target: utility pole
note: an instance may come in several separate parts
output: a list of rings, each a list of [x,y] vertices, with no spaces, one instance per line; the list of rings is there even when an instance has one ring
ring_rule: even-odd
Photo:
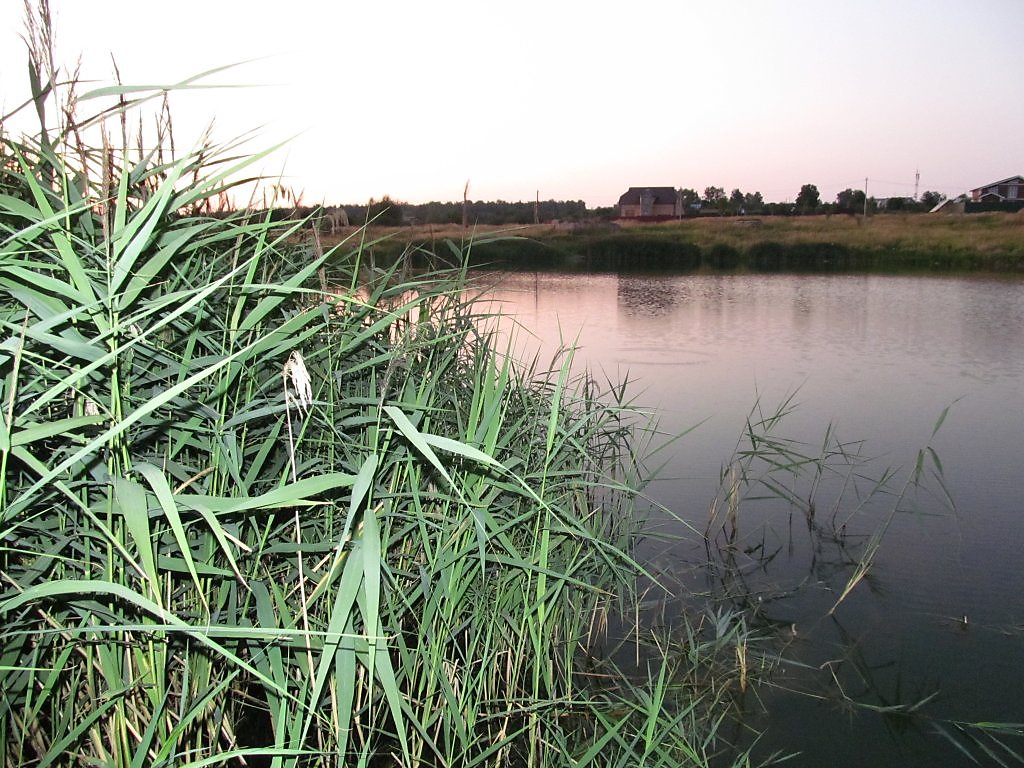
[[[869,178],[865,177],[864,198],[864,210],[863,215],[866,220],[868,205],[868,179]]]
[[[918,168],[915,172],[915,184],[914,201],[917,202],[918,200],[919,182],[920,174]]]
[[[540,223],[539,204],[539,190],[536,190],[536,196],[534,210],[534,224],[537,225]]]

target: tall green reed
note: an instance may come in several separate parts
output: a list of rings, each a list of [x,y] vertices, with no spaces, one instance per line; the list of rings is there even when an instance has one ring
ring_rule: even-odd
[[[223,198],[261,155],[237,158],[238,146],[203,143],[177,157],[167,119],[158,121],[156,147],[130,146],[126,116],[148,93],[124,86],[75,95],[76,83],[59,84],[42,33],[31,57],[39,137],[3,138],[0,184],[0,399],[2,403],[0,515],[0,734],[6,763],[14,765],[470,765],[703,764],[717,752],[716,722],[662,706],[671,680],[659,672],[640,682],[605,669],[600,687],[582,673],[594,633],[614,601],[628,597],[639,568],[629,555],[636,526],[645,432],[621,390],[574,374],[569,353],[549,371],[513,360],[467,297],[464,270],[423,275],[374,265],[367,240],[324,252],[304,220],[276,224],[243,211],[211,216],[209,201]],[[111,94],[115,104],[84,119],[75,110]],[[44,115],[63,92],[60,126],[50,129]],[[105,128],[111,120],[123,130],[117,147]],[[98,148],[84,140],[89,125],[100,129]]]

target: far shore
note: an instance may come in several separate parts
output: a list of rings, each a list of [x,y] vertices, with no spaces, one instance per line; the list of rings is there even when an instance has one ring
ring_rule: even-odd
[[[408,249],[440,253],[446,240],[472,244],[473,262],[534,268],[540,266],[604,269],[673,268],[723,270],[783,270],[954,271],[1024,273],[1024,214],[993,213],[958,215],[896,213],[865,216],[846,215],[709,217],[646,223],[625,220],[470,227],[448,224],[369,228],[364,233],[355,227],[322,238],[328,246],[356,236],[371,239],[386,238],[378,247],[382,255],[396,255]]]

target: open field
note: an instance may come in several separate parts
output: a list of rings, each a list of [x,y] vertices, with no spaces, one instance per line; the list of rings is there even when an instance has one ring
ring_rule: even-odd
[[[890,214],[867,217],[841,215],[790,217],[759,217],[704,219],[662,225],[665,229],[688,232],[695,242],[706,244],[724,243],[739,247],[766,240],[788,243],[836,242],[851,246],[871,248],[897,248],[911,245],[915,248],[973,250],[983,253],[1000,252],[1010,247],[1019,249],[1024,228],[1024,217],[1016,214],[944,215],[912,214]]]
[[[453,225],[370,228],[368,238],[388,238],[380,245],[383,252],[398,252],[410,246],[438,250],[437,245],[448,238],[457,242],[484,241],[497,237],[525,238],[527,242],[482,243],[475,248],[478,258],[528,266],[549,263],[553,266],[582,266],[594,268],[677,267],[699,269],[863,269],[883,271],[971,271],[1024,272],[1024,215],[994,213],[969,215],[883,214],[866,217],[841,215],[790,217],[701,218],[652,224],[627,222],[569,227],[547,224],[519,227],[485,227],[464,229]]]

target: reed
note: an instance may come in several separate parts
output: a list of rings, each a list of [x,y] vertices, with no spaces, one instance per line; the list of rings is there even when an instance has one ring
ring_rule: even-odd
[[[758,690],[775,689],[887,717],[897,717],[927,733],[941,735],[972,763],[1024,764],[1024,723],[954,720],[935,715],[934,702],[945,692],[929,687],[883,693],[875,678],[878,664],[865,658],[861,633],[843,629],[844,605],[863,591],[886,588],[878,571],[878,558],[897,515],[918,514],[922,497],[933,509],[937,500],[951,516],[957,514],[955,501],[947,488],[943,464],[933,445],[953,405],[940,412],[926,444],[907,466],[882,466],[866,452],[864,441],[843,441],[830,424],[819,443],[806,443],[787,436],[783,430],[797,404],[793,393],[772,410],[754,405],[730,462],[722,468],[720,488],[710,507],[705,530],[707,596],[722,614],[736,614],[754,630],[738,634],[735,644],[742,674],[745,667],[756,666]],[[808,668],[790,646],[800,636],[812,636],[823,622],[840,634],[842,651],[824,665]],[[811,616],[807,628],[780,620],[777,607],[797,593],[819,593],[820,616]],[[775,558],[806,561],[806,569],[773,582],[773,562]],[[785,668],[796,669],[811,683],[797,683]],[[859,693],[851,695],[847,687],[858,687]]]
[[[592,657],[607,616],[637,604],[633,586],[641,569],[629,554],[638,529],[647,425],[616,388],[573,373],[570,350],[548,368],[512,359],[468,297],[465,269],[426,274],[375,267],[366,235],[326,251],[302,221],[277,223],[242,212],[220,217],[204,214],[261,155],[240,156],[237,144],[203,144],[177,157],[167,120],[157,123],[158,146],[136,147],[125,126],[136,101],[160,95],[122,86],[78,94],[47,65],[45,13],[32,51],[34,106],[41,119],[39,136],[2,139],[0,183],[0,397],[4,422],[0,430],[0,740],[7,765],[209,766],[214,765],[704,765],[719,755],[730,668],[715,673],[714,696],[659,671],[637,680]],[[123,136],[91,147],[82,136],[113,121]],[[84,118],[77,111],[113,94],[114,104]],[[690,649],[686,667],[700,670],[705,658],[699,644]],[[62,120],[55,129],[44,118],[56,106]]]

